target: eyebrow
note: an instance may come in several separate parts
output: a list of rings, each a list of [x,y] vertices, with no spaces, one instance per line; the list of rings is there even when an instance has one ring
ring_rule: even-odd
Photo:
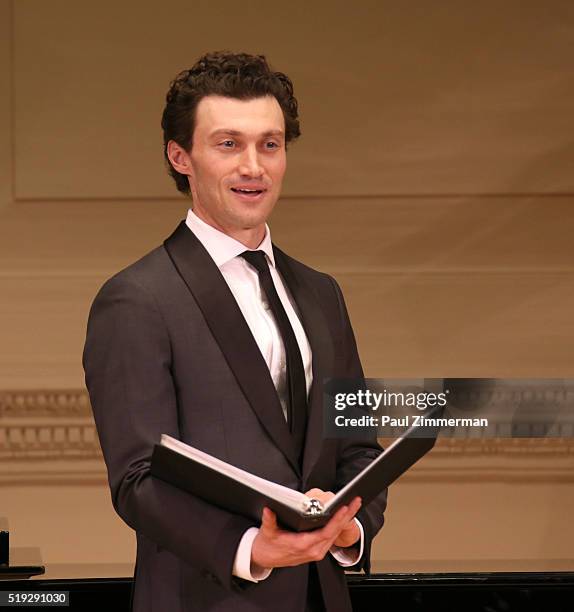
[[[221,135],[241,136],[243,133],[239,131],[230,129],[222,128],[223,129],[218,129],[214,131],[210,134],[210,137]],[[262,135],[263,137],[274,136],[284,136],[284,130],[266,130]]]

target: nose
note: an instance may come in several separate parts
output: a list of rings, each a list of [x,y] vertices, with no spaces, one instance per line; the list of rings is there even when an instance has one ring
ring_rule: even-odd
[[[238,172],[243,176],[250,177],[260,177],[264,171],[261,165],[258,152],[255,147],[246,147],[240,156]]]

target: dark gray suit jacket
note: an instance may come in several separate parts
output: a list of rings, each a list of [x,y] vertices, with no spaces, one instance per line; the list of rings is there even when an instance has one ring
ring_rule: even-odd
[[[277,612],[304,610],[309,565],[275,569],[268,579],[255,584],[232,577],[232,565],[241,536],[255,522],[216,507],[150,476],[150,457],[154,445],[164,432],[259,476],[302,491],[315,487],[336,491],[382,451],[374,439],[346,440],[322,439],[322,381],[328,377],[359,378],[363,375],[352,330],[340,290],[334,279],[307,267],[274,248],[277,266],[295,301],[312,350],[313,380],[309,402],[309,416],[303,465],[301,470],[269,371],[231,292],[213,260],[183,221],[165,243],[106,282],[96,297],[90,313],[83,361],[89,393],[108,473],[113,505],[124,521],[138,533],[134,607],[135,611],[260,611],[272,608]],[[327,611],[351,610],[343,570],[329,554],[316,566]],[[385,491],[358,514],[365,531],[365,552],[356,568],[368,568],[371,541],[383,523],[386,495]]]

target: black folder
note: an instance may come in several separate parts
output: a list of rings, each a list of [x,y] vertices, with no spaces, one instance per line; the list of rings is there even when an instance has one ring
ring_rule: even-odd
[[[434,446],[439,429],[426,427],[423,435],[419,427],[411,427],[347,484],[326,504],[308,497],[302,493],[258,477],[164,434],[160,443],[154,446],[151,463],[151,475],[231,512],[239,514],[259,522],[264,506],[273,510],[282,526],[298,532],[312,530],[325,525],[341,506],[348,504],[357,496],[361,497],[363,507],[405,472]]]

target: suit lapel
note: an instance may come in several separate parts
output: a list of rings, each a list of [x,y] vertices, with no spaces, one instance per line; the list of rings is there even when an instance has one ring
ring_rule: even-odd
[[[163,243],[175,267],[195,299],[210,329],[239,385],[266,432],[282,452],[296,473],[300,475],[301,471],[298,464],[297,455],[288,427],[283,416],[278,396],[265,361],[236,301],[219,269],[201,243],[182,220],[176,231]]]
[[[309,395],[308,418],[303,464],[303,479],[306,480],[317,460],[321,449],[323,434],[323,384],[324,380],[332,370],[334,354],[331,335],[325,316],[313,290],[308,283],[300,274],[296,274],[289,262],[289,258],[280,250],[274,246],[275,262],[280,273],[297,305],[304,329],[311,347],[313,380]]]

